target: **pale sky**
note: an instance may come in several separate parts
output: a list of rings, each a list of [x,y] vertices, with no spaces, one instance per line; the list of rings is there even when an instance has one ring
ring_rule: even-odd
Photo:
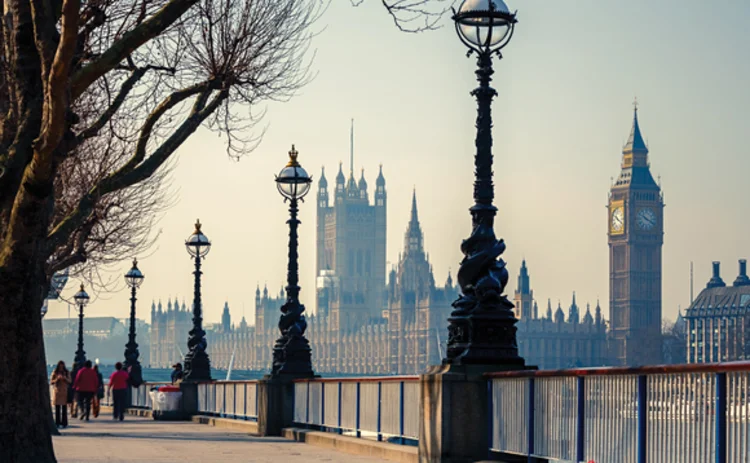
[[[512,277],[506,292],[512,297],[521,260],[526,258],[535,295],[543,312],[548,297],[566,308],[575,289],[579,305],[599,299],[608,319],[607,195],[611,178],[619,174],[622,147],[631,129],[633,97],[638,96],[640,126],[649,146],[652,174],[660,176],[666,204],[663,256],[663,315],[672,318],[689,304],[689,262],[694,260],[696,295],[709,279],[711,260],[721,260],[723,278],[729,285],[737,275],[737,258],[750,257],[750,218],[746,187],[750,163],[746,138],[750,95],[750,40],[747,36],[750,3],[738,0],[709,3],[690,0],[577,1],[511,0],[508,7],[518,10],[519,24],[501,62],[495,62],[494,86],[499,94],[493,105],[497,235],[507,241],[506,259]],[[150,255],[138,257],[146,279],[139,293],[139,318],[150,319],[150,301],[177,297],[191,305],[193,266],[183,244],[198,216],[214,245],[203,267],[203,298],[206,322],[217,322],[226,300],[237,323],[243,314],[252,322],[255,285],[267,283],[274,294],[285,281],[287,246],[287,211],[272,178],[285,164],[291,143],[297,146],[300,162],[318,179],[323,164],[331,182],[341,160],[348,169],[350,119],[355,118],[355,173],[363,167],[372,193],[378,166],[382,162],[388,193],[388,261],[396,264],[408,220],[412,187],[416,188],[421,222],[437,283],[461,262],[460,241],[469,235],[473,171],[475,102],[468,92],[474,87],[475,59],[467,59],[448,17],[440,30],[412,35],[397,31],[378,1],[370,0],[357,9],[344,0],[335,0],[317,26],[322,32],[313,40],[315,79],[289,102],[268,104],[266,137],[256,151],[238,163],[226,158],[223,139],[203,130],[182,146],[173,176],[176,203],[155,226],[162,232]],[[301,298],[311,312],[314,307],[315,186],[301,209],[300,246]],[[96,294],[86,312],[90,316],[126,317],[130,307],[124,283],[116,293]],[[66,317],[65,304],[51,303],[49,317]],[[70,298],[78,283],[71,280],[62,296]],[[130,257],[113,271],[123,275],[130,265]]]

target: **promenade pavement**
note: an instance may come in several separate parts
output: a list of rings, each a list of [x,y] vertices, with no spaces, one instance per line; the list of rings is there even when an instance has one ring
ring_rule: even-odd
[[[76,463],[99,462],[117,463],[134,462],[173,463],[199,462],[222,463],[247,462],[304,463],[312,462],[343,463],[353,462],[372,463],[386,461],[368,457],[355,456],[280,438],[265,438],[255,437],[241,431],[227,430],[190,422],[165,422],[144,418],[128,417],[122,422],[112,420],[110,416],[104,415],[87,423],[72,418],[68,428],[61,431],[62,435],[53,437],[55,452],[59,463]]]

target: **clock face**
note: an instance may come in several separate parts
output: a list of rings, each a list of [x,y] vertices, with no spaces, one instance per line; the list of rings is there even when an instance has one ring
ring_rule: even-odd
[[[655,212],[650,208],[644,208],[639,210],[637,214],[636,221],[640,229],[647,231],[653,229],[657,224],[657,217]]]
[[[611,228],[613,232],[621,232],[624,228],[624,209],[621,205],[612,211],[611,222]]]

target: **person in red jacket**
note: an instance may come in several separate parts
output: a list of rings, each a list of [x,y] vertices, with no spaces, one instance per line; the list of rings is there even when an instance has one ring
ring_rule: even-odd
[[[74,389],[77,391],[79,399],[81,403],[81,412],[80,419],[82,420],[89,421],[89,417],[92,400],[98,389],[99,378],[93,369],[91,360],[87,360],[84,365],[77,374],[74,383]]]
[[[115,372],[113,372],[109,379],[109,387],[113,401],[113,419],[123,421],[124,415],[125,403],[127,399],[127,390],[129,378],[129,374],[124,370],[121,362],[117,362],[115,365]]]

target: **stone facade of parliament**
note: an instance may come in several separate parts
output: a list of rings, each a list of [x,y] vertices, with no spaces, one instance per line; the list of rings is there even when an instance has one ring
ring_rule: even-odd
[[[397,266],[386,272],[387,193],[382,168],[377,178],[372,202],[364,173],[357,182],[351,169],[347,179],[340,166],[331,195],[324,171],[320,178],[317,193],[316,313],[308,316],[307,336],[311,345],[315,371],[321,373],[354,374],[418,374],[443,359],[447,337],[447,319],[460,290],[449,275],[441,287],[435,281],[418,216],[416,193],[412,196],[411,212]],[[521,265],[515,299],[520,354],[531,364],[543,369],[640,363],[638,355],[654,364],[661,320],[661,281],[662,203],[660,190],[648,171],[647,150],[640,133],[636,113],[629,141],[624,148],[621,176],[611,190],[608,211],[610,255],[610,308],[616,317],[611,326],[603,319],[598,301],[593,311],[588,303],[584,312],[573,297],[566,315],[559,303],[555,312],[548,299],[546,313],[539,315],[525,260]],[[279,308],[285,300],[284,289],[275,294],[257,288],[255,300],[255,324],[249,325],[243,316],[239,325],[232,325],[229,307],[225,306],[221,324],[207,328],[208,349],[213,367],[226,370],[232,357],[234,370],[270,370],[273,344],[278,337]],[[153,366],[166,367],[181,359],[191,325],[190,314],[183,309],[153,310],[151,343]]]

